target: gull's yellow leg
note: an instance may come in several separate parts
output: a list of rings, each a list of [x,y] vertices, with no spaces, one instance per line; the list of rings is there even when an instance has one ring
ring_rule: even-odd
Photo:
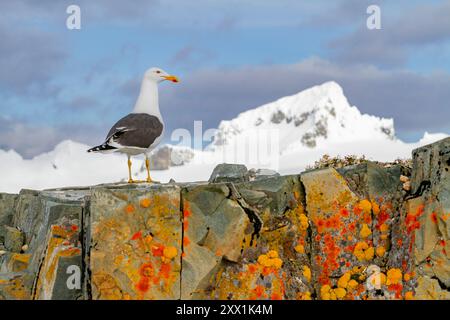
[[[146,157],[145,161],[147,172],[147,182],[149,183],[153,182],[153,181],[150,176],[150,162],[148,158]]]
[[[134,182],[132,178],[132,173],[131,171],[132,163],[129,155],[128,157],[128,168],[129,178],[128,183],[132,183]]]

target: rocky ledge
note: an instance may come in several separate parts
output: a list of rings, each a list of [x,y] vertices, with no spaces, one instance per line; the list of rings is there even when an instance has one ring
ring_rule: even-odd
[[[298,175],[281,176],[269,171],[247,171],[245,167],[236,165],[222,165],[216,168],[209,182],[186,184],[123,185],[119,184],[41,191],[23,190],[18,194],[0,194],[0,299],[355,299],[450,299],[449,227],[450,203],[450,137],[414,151],[412,168],[399,164],[386,167],[370,161],[337,169],[329,168],[308,171]]]

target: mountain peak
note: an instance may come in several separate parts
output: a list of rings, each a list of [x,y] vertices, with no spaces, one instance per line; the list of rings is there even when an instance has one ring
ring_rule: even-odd
[[[293,95],[284,97],[272,102],[239,114],[235,119],[221,122],[210,149],[233,143],[234,139],[242,139],[242,135],[252,130],[279,130],[280,140],[280,151],[302,148],[313,148],[319,145],[330,143],[359,140],[386,139],[391,140],[395,139],[393,120],[363,114],[355,107],[350,105],[341,86],[336,81],[329,81],[319,85],[315,86]]]

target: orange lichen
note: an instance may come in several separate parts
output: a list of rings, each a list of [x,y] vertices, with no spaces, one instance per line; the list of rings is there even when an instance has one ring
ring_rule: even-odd
[[[160,245],[157,245],[153,246],[151,250],[152,250],[153,257],[154,256],[159,257],[163,256],[164,246]]]
[[[136,285],[136,289],[139,291],[143,292],[147,292],[148,291],[150,286],[149,283],[149,279],[146,277],[141,277],[139,281]]]
[[[257,285],[253,291],[255,294],[256,298],[258,298],[262,297],[265,292],[265,288],[261,285]]]
[[[183,213],[183,217],[186,218],[190,216],[191,216],[190,206],[189,202],[185,202],[184,204]]]
[[[389,226],[386,224],[384,223],[379,226],[379,230],[384,233],[385,231],[386,233],[389,229]]]
[[[139,231],[135,233],[131,238],[131,240],[135,240],[142,239],[142,231]]]
[[[380,212],[380,208],[378,204],[377,204],[373,199],[371,203],[372,205],[372,211],[374,215],[378,215]]]
[[[143,208],[147,208],[149,207],[151,203],[150,199],[146,198],[144,200],[143,198],[140,202],[140,206]]]
[[[430,216],[430,217],[433,222],[433,223],[437,223],[438,221],[437,214],[434,212],[432,212]]]
[[[183,246],[185,247],[189,246],[190,243],[190,239],[186,236],[184,236],[183,239]]]
[[[403,277],[402,274],[401,270],[396,268],[393,268],[387,271],[387,279],[386,284],[389,285],[395,285],[400,283]]]
[[[150,245],[151,241],[152,243],[153,237],[151,235],[147,235],[144,239],[144,242],[148,245]]]
[[[163,263],[160,268],[159,274],[162,278],[167,279],[169,279],[170,275],[171,267],[169,263]]]
[[[349,211],[345,208],[341,208],[339,212],[340,212],[340,216],[341,215],[344,217],[348,217],[349,215]]]
[[[273,293],[271,296],[271,300],[282,300],[282,299],[281,295],[277,293]]]
[[[405,294],[404,298],[406,299],[404,300],[412,300],[416,299],[414,297],[414,293],[411,291],[407,291]]]
[[[128,204],[125,208],[125,212],[128,213],[133,213],[135,211],[135,207],[131,204]]]

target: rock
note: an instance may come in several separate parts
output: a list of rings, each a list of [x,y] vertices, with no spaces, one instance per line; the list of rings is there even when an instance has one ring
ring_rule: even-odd
[[[90,209],[90,225],[91,237],[90,266],[93,299],[180,299],[180,257],[182,250],[182,233],[180,207],[180,189],[175,186],[153,185],[142,189],[134,185],[123,189],[117,188],[93,188]]]
[[[194,156],[193,151],[188,148],[176,147],[165,145],[153,151],[150,157],[150,166],[152,170],[166,170],[171,167],[175,166],[179,166],[188,163]],[[146,170],[144,164],[141,168],[142,172]]]
[[[251,181],[258,180],[262,180],[266,179],[270,177],[275,177],[280,176],[280,174],[273,170],[265,169],[250,169],[247,173],[248,180]]]
[[[19,230],[15,228],[11,227],[5,226],[5,247],[8,251],[15,252],[19,253],[20,252],[24,242],[24,234]]]
[[[258,181],[234,184],[218,184],[187,189],[183,197],[185,220],[189,224],[187,234],[200,242],[190,241],[183,258],[183,280],[182,285],[183,291],[182,298],[207,299],[293,299],[310,296],[312,290],[310,268],[308,257],[310,251],[309,246],[308,220],[303,206],[304,193],[297,176],[273,178],[268,182]],[[232,246],[208,246],[208,238],[218,231],[211,231],[214,224],[224,224],[229,225],[223,235],[226,239],[223,243],[231,242]],[[222,222],[211,220],[219,211],[229,206],[230,213],[236,210],[234,221],[229,218]],[[209,250],[208,263],[194,263],[199,256],[205,257],[204,253],[207,246]],[[198,225],[203,225],[203,234],[195,234]],[[240,255],[230,256],[229,250],[233,247],[239,250],[231,251]],[[215,213],[209,213],[212,208],[217,208]],[[207,199],[216,199],[207,205]],[[204,196],[213,191],[213,196]],[[265,197],[267,201],[258,201]],[[283,275],[290,275],[284,280]],[[219,250],[214,253],[214,248]],[[199,208],[203,210],[201,214]]]
[[[232,182],[241,182],[248,181],[247,170],[246,166],[237,164],[220,164],[215,167],[209,179],[209,183]]]
[[[422,276],[424,277],[419,278],[415,296],[416,300],[450,300],[450,293],[447,291],[442,289],[436,279],[432,279],[426,276]]]
[[[3,225],[10,225],[11,223],[14,212],[15,206],[18,196],[19,195],[12,194],[0,193],[0,226]],[[0,234],[0,239],[2,236],[0,232]]]
[[[183,228],[184,232],[183,247],[183,258],[182,291],[181,295],[182,299],[193,298],[192,294],[199,290],[203,290],[201,281],[224,259],[236,262],[239,257],[250,221],[243,208],[235,201],[229,199],[230,191],[226,185],[219,184],[190,187],[184,189],[182,194],[183,202]],[[198,264],[198,259],[204,263]]]
[[[435,143],[413,150],[413,167],[411,181],[412,196],[405,203],[406,211],[403,228],[407,230],[407,235],[412,243],[408,250],[414,254],[414,268],[420,279],[424,277],[436,278],[447,287],[450,285],[450,251],[448,245],[450,238],[450,225],[448,221],[450,209],[450,137]]]
[[[82,297],[82,261],[81,248],[77,240],[79,236],[80,227],[76,220],[72,221],[63,219],[59,224],[52,225],[46,244],[46,253],[38,274],[38,280],[35,288],[34,299],[45,300],[76,300]]]
[[[255,299],[449,299],[450,271],[449,189],[450,139],[414,150],[413,168],[405,167],[402,163],[386,166],[366,161],[350,166],[309,171],[298,175],[282,176],[270,171],[246,170],[245,166],[223,164],[217,167],[211,178],[211,182],[152,184],[108,184],[91,187],[69,188],[42,191],[22,190],[19,195],[1,195],[0,256],[0,299]],[[411,192],[401,190],[410,180]]]

